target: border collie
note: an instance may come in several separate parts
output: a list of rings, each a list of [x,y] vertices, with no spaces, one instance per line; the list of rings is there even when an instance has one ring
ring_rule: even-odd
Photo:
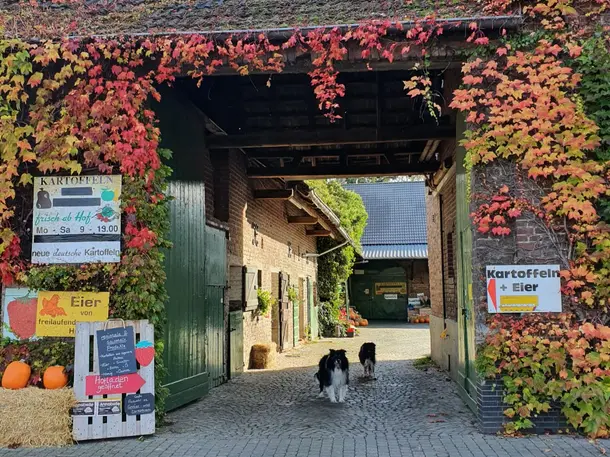
[[[314,376],[319,381],[320,389],[319,397],[323,396],[325,391],[327,392],[330,400],[333,403],[337,402],[337,395],[339,402],[344,402],[347,393],[349,381],[349,364],[345,350],[335,350],[331,349],[329,353],[321,358],[318,371]]]
[[[376,345],[371,342],[367,342],[362,345],[359,352],[359,359],[364,368],[364,376],[370,378],[375,379],[374,374],[375,370],[376,358]]]

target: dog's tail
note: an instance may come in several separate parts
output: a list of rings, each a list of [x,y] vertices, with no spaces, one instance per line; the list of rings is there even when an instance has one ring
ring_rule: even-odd
[[[319,375],[317,371],[314,375],[314,378],[319,381]]]

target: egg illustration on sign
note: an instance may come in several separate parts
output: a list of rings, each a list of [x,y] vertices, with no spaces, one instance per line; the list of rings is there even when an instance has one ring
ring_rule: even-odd
[[[136,344],[136,348],[135,353],[136,359],[141,366],[147,366],[154,360],[155,350],[154,345],[149,341],[143,340]]]

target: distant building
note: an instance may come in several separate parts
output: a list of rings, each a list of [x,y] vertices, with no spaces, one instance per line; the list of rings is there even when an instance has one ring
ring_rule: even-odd
[[[425,196],[427,191],[423,180],[413,182],[397,182],[354,184],[346,185],[346,188],[359,194],[362,198],[368,214],[368,222],[361,242],[364,261],[355,265],[350,281],[350,302],[366,319],[407,320],[408,299],[416,300],[419,294],[429,297],[429,283],[427,229]]]

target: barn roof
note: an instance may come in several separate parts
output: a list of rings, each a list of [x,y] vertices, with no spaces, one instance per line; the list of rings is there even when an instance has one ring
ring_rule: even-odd
[[[346,25],[373,20],[385,20],[400,21],[434,15],[438,18],[468,20],[486,16],[481,1],[427,0],[414,2],[403,0],[186,0],[84,0],[87,11],[85,20],[74,20],[74,4],[68,1],[56,2],[49,0],[38,0],[43,10],[36,13],[36,21],[55,25],[75,23],[73,33],[86,35],[179,32],[193,32],[263,30],[287,29],[317,26]],[[17,15],[32,14],[28,11],[27,2],[22,3],[18,0],[0,0],[0,14]]]
[[[426,190],[424,181],[408,182],[351,184],[344,187],[359,194],[362,198],[368,214],[368,222],[361,240],[363,257],[367,259],[424,259],[428,257],[427,240],[427,228],[425,198]]]

